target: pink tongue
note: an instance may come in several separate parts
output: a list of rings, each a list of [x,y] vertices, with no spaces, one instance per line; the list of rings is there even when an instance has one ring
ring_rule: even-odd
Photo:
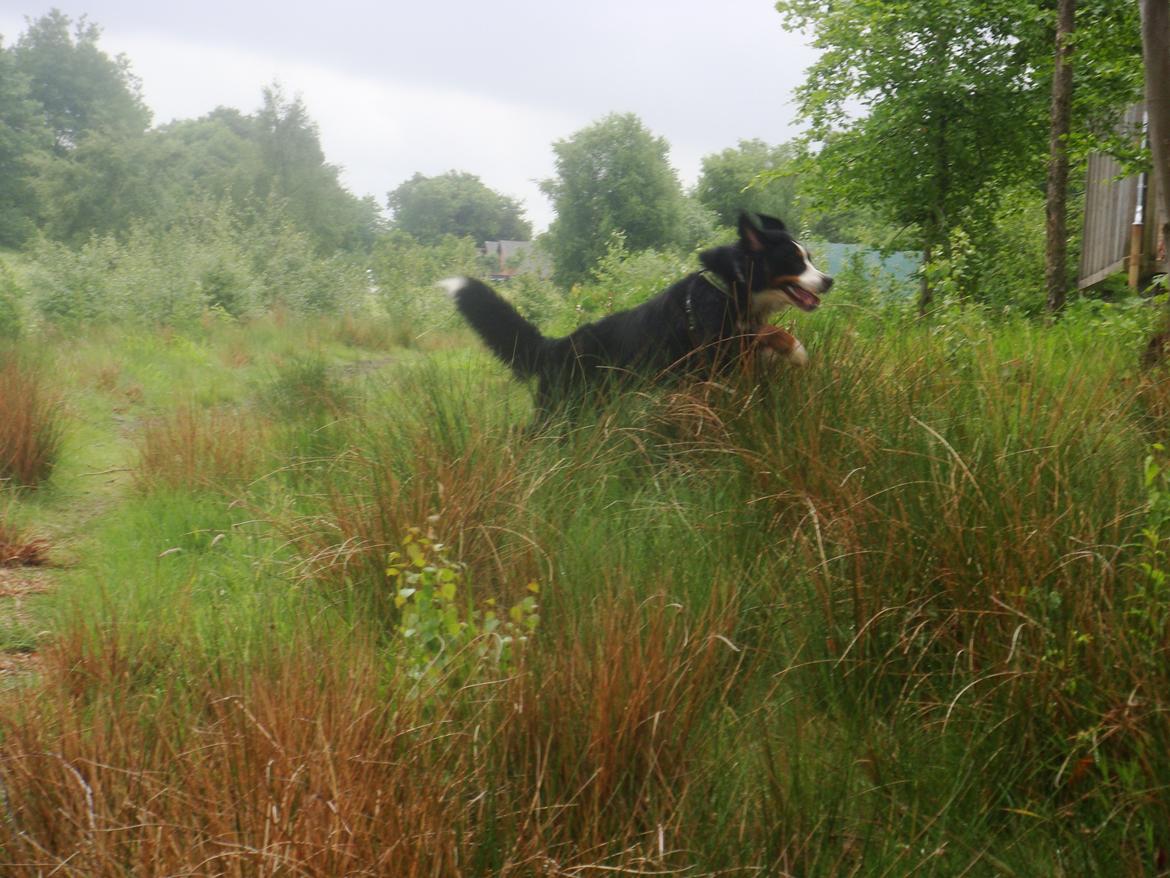
[[[802,304],[810,308],[816,308],[819,304],[819,299],[813,294],[799,287],[791,287],[790,291],[798,300]]]

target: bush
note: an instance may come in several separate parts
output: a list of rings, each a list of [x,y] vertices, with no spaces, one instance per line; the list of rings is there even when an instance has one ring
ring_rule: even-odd
[[[419,528],[411,527],[402,539],[401,549],[388,555],[386,575],[394,587],[394,606],[399,614],[398,630],[401,656],[409,676],[432,685],[440,681],[465,682],[472,672],[486,665],[495,671],[509,672],[515,659],[515,650],[535,632],[539,619],[536,600],[540,588],[534,581],[527,585],[528,594],[512,606],[501,617],[494,598],[486,598],[480,607],[476,605],[468,583],[466,566],[450,558],[446,547]]]
[[[388,316],[409,331],[410,337],[415,337],[429,330],[456,325],[455,312],[446,297],[436,289],[437,282],[453,275],[482,275],[486,266],[473,241],[468,238],[445,237],[437,245],[422,245],[403,232],[395,231],[380,238],[374,248],[372,266],[375,294]]]
[[[517,308],[525,317],[544,329],[553,330],[549,327],[568,321],[570,329],[573,324],[572,311],[565,296],[551,281],[535,273],[525,272],[512,277],[499,289]]]
[[[111,270],[121,252],[119,245],[111,238],[94,238],[76,252],[62,244],[41,239],[31,250],[32,264],[29,275],[30,297],[33,306],[44,320],[72,327],[92,323],[109,312],[112,297]]]
[[[633,307],[645,301],[686,275],[696,270],[697,264],[693,256],[687,254],[650,250],[645,250],[632,253],[628,250],[623,234],[614,234],[608,243],[606,253],[598,262],[592,273],[592,280],[588,283],[574,287],[571,293],[571,300],[582,321],[591,321],[607,314]]]
[[[369,293],[364,269],[349,257],[316,255],[309,237],[284,219],[276,207],[258,217],[242,217],[225,206],[203,205],[164,230],[140,224],[133,226],[123,241],[110,237],[95,237],[76,250],[55,242],[42,241],[32,249],[31,303],[47,321],[68,325],[105,322],[141,325],[189,326],[211,308],[236,317],[251,316],[278,306],[297,314],[333,313],[363,304]]]

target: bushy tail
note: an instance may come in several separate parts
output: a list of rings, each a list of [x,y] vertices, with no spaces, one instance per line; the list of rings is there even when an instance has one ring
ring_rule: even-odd
[[[463,316],[481,337],[490,350],[513,370],[519,377],[528,377],[538,373],[540,356],[546,341],[538,329],[518,313],[514,307],[486,284],[468,277],[455,277],[441,282]]]

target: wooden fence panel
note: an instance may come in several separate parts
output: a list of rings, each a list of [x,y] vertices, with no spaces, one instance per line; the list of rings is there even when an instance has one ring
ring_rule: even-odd
[[[1129,255],[1131,234],[1138,194],[1138,178],[1134,176],[1118,179],[1122,171],[1117,161],[1102,154],[1094,154],[1089,157],[1084,210],[1084,231],[1078,275],[1078,288],[1084,288],[1125,269]],[[1126,114],[1123,124],[1128,130],[1139,130],[1142,122],[1142,105],[1134,105]],[[1146,216],[1147,229],[1153,217]]]

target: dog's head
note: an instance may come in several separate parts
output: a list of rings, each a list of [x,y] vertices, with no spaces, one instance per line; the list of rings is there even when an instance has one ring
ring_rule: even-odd
[[[793,306],[805,311],[815,310],[820,305],[820,297],[832,287],[832,278],[815,268],[810,260],[808,250],[794,238],[779,219],[763,215],[756,217],[743,212],[739,222],[739,239],[736,244],[706,251],[699,256],[705,267],[724,278],[728,283],[746,285],[750,295],[753,314],[760,320],[782,307]]]

